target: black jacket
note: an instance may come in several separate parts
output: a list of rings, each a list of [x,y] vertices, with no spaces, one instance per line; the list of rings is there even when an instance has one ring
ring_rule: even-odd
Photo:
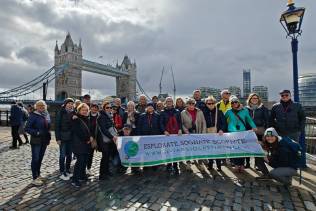
[[[221,130],[224,132],[228,131],[227,130],[227,124],[226,119],[222,111],[221,111],[216,107],[211,111],[206,105],[205,108],[202,110],[203,112],[206,123],[207,128],[214,127],[215,127],[215,122],[216,110],[217,108],[217,123],[216,128],[217,126],[217,131]]]
[[[299,103],[293,102],[291,100],[287,106],[283,106],[281,102],[274,104],[271,110],[271,112],[269,120],[269,127],[274,127],[277,131],[277,132],[282,134],[284,136],[292,133],[299,132],[303,131],[305,127],[305,123],[306,117],[302,107]]]
[[[269,153],[268,157],[269,161],[269,165],[274,168],[283,167],[291,167],[295,169],[297,168],[298,156],[293,146],[295,145],[291,144],[292,140],[290,138],[286,137],[282,137],[280,141],[277,143],[277,147],[273,150],[271,150],[267,149],[268,153]]]
[[[136,135],[161,135],[162,133],[160,126],[160,116],[158,113],[154,112],[150,117],[150,114],[146,113],[141,114],[137,123],[137,130],[138,134]]]
[[[72,149],[75,154],[88,154],[91,148],[91,146],[88,142],[90,141],[90,137],[91,137],[89,121],[88,117],[80,116],[82,115],[76,115],[79,117],[73,120],[72,128],[73,140],[72,145]]]
[[[73,121],[72,118],[74,114],[74,112],[67,112],[65,108],[63,106],[62,108],[58,113],[56,117],[55,130],[56,140],[66,141],[70,141],[72,137],[71,130]]]
[[[262,105],[255,109],[250,108],[252,107],[247,106],[249,113],[257,127],[261,127],[268,128],[269,122],[269,111],[262,103]]]
[[[179,110],[174,108],[169,109],[165,108],[160,114],[160,127],[162,132],[166,131],[166,127],[170,116],[175,116],[175,117],[177,121],[178,127],[179,125],[179,130],[183,129],[182,128],[181,114]]]
[[[99,114],[98,112],[96,116],[92,116],[90,111],[89,115],[89,118],[90,130],[92,137],[95,138],[96,136],[97,131],[96,130],[97,119],[99,115]]]
[[[104,143],[103,140],[101,132],[102,130],[103,135],[107,136],[108,138],[112,140],[113,139],[113,135],[109,132],[110,127],[114,127],[114,123],[112,118],[110,118],[104,110],[101,110],[97,119],[97,128],[98,126],[97,132],[97,136],[96,138],[98,146],[98,150],[102,152],[102,151],[106,151],[109,147],[109,145],[108,143]]]

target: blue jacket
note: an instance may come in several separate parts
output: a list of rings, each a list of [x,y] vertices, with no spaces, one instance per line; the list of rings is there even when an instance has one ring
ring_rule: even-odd
[[[158,113],[154,112],[150,117],[148,113],[143,113],[141,114],[137,123],[137,130],[138,134],[136,135],[161,135],[162,133],[160,126],[160,116]]]
[[[228,132],[232,132],[245,131],[248,129],[246,128],[247,122],[251,128],[256,128],[256,126],[249,114],[248,110],[247,108],[243,108],[236,113],[235,114],[233,109],[229,109],[225,114],[226,119],[228,124]],[[242,120],[242,121],[237,117],[239,116]]]
[[[46,143],[48,144],[51,139],[50,128],[50,124],[44,116],[43,116],[36,111],[31,113],[27,122],[25,129],[25,131],[31,135],[31,145],[32,143],[32,139],[35,140],[36,140],[40,139],[42,143]]]
[[[217,131],[221,130],[224,132],[228,131],[227,130],[227,125],[225,117],[222,111],[220,111],[216,106],[212,111],[207,107],[206,107],[202,110],[203,112],[206,123],[207,128],[214,127],[215,127],[215,119],[216,113],[215,109],[217,109],[217,123],[216,128],[217,126]]]
[[[22,109],[17,105],[12,105],[10,111],[10,122],[11,126],[17,126],[21,125],[23,121],[23,117],[24,115]]]
[[[178,127],[179,125],[179,130],[182,130],[182,127],[181,114],[179,110],[174,108],[170,109],[165,108],[160,114],[160,127],[162,132],[166,131],[166,127],[168,123],[169,119],[169,116],[175,116],[175,117],[177,121]]]

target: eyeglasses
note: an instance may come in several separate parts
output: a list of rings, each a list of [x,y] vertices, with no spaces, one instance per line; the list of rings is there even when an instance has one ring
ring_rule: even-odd
[[[214,105],[216,103],[207,103],[207,105]]]
[[[281,97],[288,97],[290,95],[288,94],[282,94]]]
[[[237,101],[233,101],[235,102],[231,102],[231,104],[236,104],[240,102]]]
[[[258,100],[258,98],[256,97],[254,97],[250,99]]]

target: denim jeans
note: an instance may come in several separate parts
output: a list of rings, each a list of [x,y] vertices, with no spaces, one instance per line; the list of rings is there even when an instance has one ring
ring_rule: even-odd
[[[69,172],[70,171],[70,167],[72,158],[72,154],[71,145],[70,141],[61,141],[61,143],[59,147],[60,149],[59,163],[60,171],[61,174],[65,172]]]
[[[42,161],[47,147],[47,144],[33,144],[31,145],[32,157],[31,165],[32,175],[33,179],[35,179],[40,176],[40,170]]]
[[[75,154],[76,158],[76,162],[74,168],[73,177],[73,181],[75,182],[79,182],[79,180],[87,178],[86,177],[86,171],[85,173],[87,163],[88,155],[89,154],[77,154],[77,153]]]

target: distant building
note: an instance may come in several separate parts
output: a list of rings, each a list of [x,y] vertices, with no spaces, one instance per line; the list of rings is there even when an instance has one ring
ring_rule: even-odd
[[[299,94],[300,102],[308,115],[316,116],[316,73],[307,73],[309,74],[304,74],[299,76]]]
[[[199,89],[201,92],[201,97],[203,98],[207,98],[208,96],[212,96],[218,100],[221,98],[220,95],[221,90],[216,88],[206,87],[200,87]]]
[[[246,70],[243,70],[243,96],[244,98],[248,97],[251,92],[251,76],[250,69]]]
[[[159,94],[158,97],[159,100],[164,102],[167,97],[169,97],[169,94],[167,93],[161,93],[163,94]]]
[[[233,95],[239,98],[241,98],[241,88],[236,86],[231,86],[227,89],[230,91],[231,95]]]
[[[254,86],[252,90],[252,92],[257,93],[261,98],[264,103],[268,102],[268,87],[264,86]]]

